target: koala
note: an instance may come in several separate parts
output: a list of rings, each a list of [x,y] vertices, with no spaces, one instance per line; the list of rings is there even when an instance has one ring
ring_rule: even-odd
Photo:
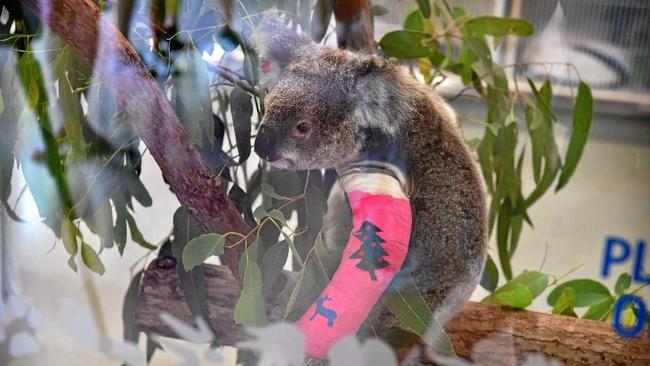
[[[431,88],[418,82],[395,61],[374,55],[327,48],[288,28],[275,15],[266,15],[256,30],[254,45],[260,57],[263,80],[269,91],[265,98],[265,113],[255,141],[255,152],[273,167],[296,170],[336,168],[339,172],[351,163],[378,162],[393,167],[406,178],[405,189],[412,209],[413,219],[409,248],[403,269],[409,271],[417,286],[427,299],[439,322],[444,323],[458,311],[474,290],[481,276],[486,255],[487,237],[485,200],[482,181],[474,161],[456,125],[454,112]],[[328,211],[321,231],[328,251],[341,253],[352,228],[351,211],[341,185],[335,184],[328,199]],[[371,316],[383,316],[377,305]]]

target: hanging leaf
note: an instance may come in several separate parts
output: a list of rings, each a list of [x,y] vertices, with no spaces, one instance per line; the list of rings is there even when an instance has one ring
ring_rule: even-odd
[[[91,246],[84,242],[82,242],[81,247],[81,256],[82,260],[86,267],[92,271],[101,275],[105,273],[105,268],[99,257],[96,252]]]
[[[204,234],[191,240],[183,249],[182,260],[183,266],[187,272],[195,267],[204,263],[210,256],[223,254],[225,241],[225,236],[217,234],[211,233],[209,234]]]
[[[575,293],[573,289],[569,287],[565,287],[562,291],[560,296],[553,307],[552,312],[553,314],[557,314],[569,316],[576,317],[574,310]]]
[[[263,275],[263,287],[266,293],[271,288],[282,271],[287,260],[289,249],[287,242],[281,241],[271,246],[264,255],[261,266],[261,270]]]
[[[234,313],[235,323],[245,326],[253,326],[257,327],[266,325],[267,322],[262,293],[262,274],[257,264],[251,261],[247,261],[245,267],[245,273],[243,281],[243,287],[241,295],[236,305]]]
[[[425,26],[425,21],[423,17],[421,12],[416,7],[407,14],[403,24],[403,29],[406,30],[420,31],[424,32],[426,31]]]
[[[548,275],[537,271],[528,271],[526,270],[495,291],[495,292],[482,300],[483,302],[504,305],[516,308],[525,308],[532,304],[532,301],[540,295],[548,286]]]
[[[253,113],[253,107],[251,101],[251,97],[244,90],[237,86],[235,86],[230,94],[229,100],[232,116],[238,153],[239,151],[239,163],[242,163],[247,160],[250,155],[251,149],[251,125],[252,127],[251,117]]]
[[[131,239],[138,244],[143,247],[147,249],[156,249],[156,246],[146,241],[142,234],[139,230],[135,221],[133,217],[127,212],[125,217],[128,224],[129,230],[131,234]]]
[[[588,138],[592,118],[593,106],[593,102],[590,88],[581,80],[579,86],[573,113],[573,118],[572,131],[565,159],[564,165],[556,188],[556,192],[563,188],[568,182],[570,178],[573,174],[581,157]]]
[[[493,16],[481,16],[469,20],[463,25],[467,35],[475,37],[486,35],[501,37],[508,35],[527,36],[533,34],[533,26],[527,21],[523,19],[513,18],[505,18]]]
[[[629,273],[622,273],[618,278],[615,285],[615,291],[616,295],[620,296],[624,294],[626,290],[630,287],[631,283],[631,277]]]
[[[430,18],[431,14],[431,7],[429,1],[430,0],[417,0],[418,7],[420,11],[420,12],[426,19]]]
[[[508,280],[512,279],[512,272],[509,253],[508,255],[508,235],[510,230],[511,220],[511,207],[510,202],[507,198],[499,208],[497,227],[497,246],[499,259],[505,278]]]
[[[424,32],[411,30],[400,30],[386,33],[380,41],[379,44],[382,50],[388,55],[400,59],[408,59],[424,57],[428,57],[432,51],[437,49],[438,43],[434,40],[428,41],[428,46],[423,45],[425,40],[430,40],[432,36],[429,34]]]
[[[64,246],[69,255],[73,257],[77,254],[78,249],[78,245],[76,235],[76,229],[71,221],[67,217],[62,221],[61,232],[61,236]]]
[[[137,344],[139,339],[140,331],[136,323],[135,317],[138,301],[140,283],[144,270],[137,272],[131,281],[124,297],[122,309],[123,333],[123,339]]]
[[[574,307],[581,307],[590,306],[602,303],[610,299],[611,295],[608,289],[602,284],[596,281],[589,279],[578,279],[576,280],[569,281],[556,287],[548,296],[547,301],[549,305],[554,306],[561,295],[564,288],[571,288],[574,292]]]
[[[614,297],[599,304],[591,306],[587,311],[582,317],[584,319],[596,320],[600,321],[604,321],[607,315],[612,313],[614,307],[615,301]]]
[[[205,284],[205,279],[204,266],[198,265],[188,272],[180,263],[176,265],[176,273],[179,279],[179,284],[185,296],[189,308],[193,318],[197,318],[210,319],[209,314],[207,290]],[[179,207],[174,214],[173,223],[173,239],[171,245],[172,253],[175,258],[180,259],[188,242],[203,233],[198,224],[187,212],[183,207]]]
[[[480,281],[480,285],[485,289],[491,292],[493,292],[497,287],[499,279],[499,273],[496,265],[492,259],[490,255],[488,255],[486,261],[485,267]]]
[[[283,196],[276,193],[273,187],[269,184],[265,182],[261,182],[261,189],[264,194],[270,197],[275,198],[281,200],[285,200],[289,198]]]
[[[325,37],[332,15],[333,11],[333,7],[332,0],[317,0],[313,8],[313,14],[311,20],[311,26],[310,31],[311,39],[315,42],[320,42]]]
[[[382,16],[388,14],[389,10],[385,7],[380,5],[372,5],[370,11],[371,9],[371,14],[374,16]]]
[[[393,281],[390,286],[390,293],[386,296],[382,297],[382,303],[407,327],[414,333],[421,337],[424,342],[438,352],[444,355],[455,356],[452,344],[449,338],[439,322],[429,308],[425,300],[416,286],[409,273],[400,273]]]

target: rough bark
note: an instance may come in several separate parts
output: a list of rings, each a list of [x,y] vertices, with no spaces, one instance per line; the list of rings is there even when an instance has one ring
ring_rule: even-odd
[[[147,147],[179,200],[206,232],[224,233],[230,231],[246,233],[250,230],[236,208],[223,191],[220,179],[204,165],[199,153],[192,144],[171,106],[140,58],[127,40],[101,12],[92,0],[20,0],[31,9],[94,68],[114,97],[117,104],[130,118],[135,130]],[[221,260],[235,273],[242,248],[228,249]]]
[[[373,51],[377,49],[374,41],[369,0],[334,0],[333,5],[333,10],[336,22],[337,43],[340,48],[346,48],[354,50],[360,50]]]
[[[455,349],[459,356],[486,364],[516,365],[529,353],[541,353],[558,359],[568,364],[599,364],[644,365],[650,364],[650,343],[647,335],[630,339],[619,337],[607,323],[528,311],[507,309],[491,305],[469,302],[446,327]],[[173,259],[158,259],[149,266],[142,279],[139,303],[136,313],[136,321],[141,330],[174,337],[174,333],[159,320],[160,313],[167,312],[188,322],[192,320],[183,293],[179,287]],[[231,274],[221,266],[205,265],[205,272],[208,279],[208,297],[210,301],[210,321],[217,333],[219,344],[233,345],[245,337],[244,331],[233,323],[233,310],[240,288]],[[382,330],[375,324],[377,332]]]

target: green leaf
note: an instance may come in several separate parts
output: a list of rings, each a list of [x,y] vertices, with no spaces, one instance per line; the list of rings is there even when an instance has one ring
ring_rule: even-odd
[[[262,275],[258,265],[249,260],[246,264],[245,275],[243,281],[244,284],[241,295],[236,305],[234,313],[234,318],[236,323],[245,326],[262,326],[267,324],[266,316],[263,302],[262,289]]]
[[[560,296],[556,302],[552,310],[552,314],[557,314],[571,316],[575,316],[574,307],[574,303],[575,293],[573,289],[569,288],[564,288]]]
[[[313,14],[311,20],[311,27],[310,31],[311,39],[315,42],[319,42],[325,37],[331,18],[333,11],[333,7],[332,0],[317,0],[317,1],[313,8]]]
[[[373,16],[382,16],[388,14],[389,10],[385,7],[380,5],[372,5],[371,8],[371,12]]]
[[[513,279],[511,282],[524,284],[531,292],[533,298],[536,298],[543,293],[543,292],[548,286],[549,279],[547,275],[543,273],[536,271],[528,271],[526,270]]]
[[[264,289],[267,290],[271,288],[282,271],[287,260],[289,248],[285,241],[282,241],[275,244],[268,249],[264,255],[261,266],[261,270],[263,275]]]
[[[499,273],[496,265],[489,254],[487,257],[485,266],[480,283],[483,288],[491,292],[495,291],[497,287],[499,279]]]
[[[426,18],[430,18],[431,14],[431,9],[430,5],[429,0],[417,0],[418,7],[422,15]]]
[[[427,57],[431,54],[432,50],[437,48],[437,41],[434,40],[430,41],[430,46],[425,46],[424,41],[433,39],[431,35],[425,32],[410,30],[400,30],[386,33],[380,41],[379,44],[383,51],[390,56],[400,59],[410,59],[423,57]]]
[[[38,104],[39,98],[39,89],[38,85],[36,81],[32,79],[31,83],[29,85],[27,92],[27,98],[28,104],[31,108],[36,109]]]
[[[390,290],[386,295],[382,297],[382,303],[407,327],[414,333],[421,337],[424,342],[438,352],[444,355],[455,356],[452,344],[446,333],[429,308],[409,273],[400,273],[393,281],[390,286]]]
[[[133,217],[127,212],[125,217],[127,221],[132,240],[141,246],[147,249],[156,249],[157,247],[145,240],[142,234],[139,230],[135,221]]]
[[[205,275],[204,266],[199,265],[187,272],[180,263],[176,265],[176,272],[179,281],[179,285],[185,296],[186,302],[189,308],[193,318],[201,317],[204,319],[209,319],[208,297],[205,282]],[[179,207],[174,214],[173,221],[173,239],[171,243],[171,251],[173,256],[178,259],[182,258],[183,251],[189,240],[201,235],[202,231],[198,224],[187,212],[183,207]]]
[[[140,331],[136,323],[135,316],[138,302],[140,283],[144,270],[140,270],[132,279],[126,292],[123,302],[122,310],[123,332],[123,339],[126,341],[130,341],[137,344],[139,339]]]
[[[202,264],[212,255],[220,255],[224,253],[225,236],[219,234],[212,233],[208,234],[204,234],[191,240],[187,244],[183,249],[182,260],[183,266],[187,272],[195,267]]]
[[[270,197],[281,200],[285,200],[288,198],[276,193],[274,187],[269,184],[265,182],[261,182],[261,189],[264,194]]]
[[[509,280],[512,278],[512,270],[510,261],[510,257],[508,253],[508,235],[510,230],[511,218],[511,207],[510,202],[507,198],[501,206],[498,213],[497,226],[497,245],[499,260],[503,272],[506,279]]]
[[[524,308],[530,305],[534,299],[538,297],[548,286],[549,276],[537,271],[529,271],[525,270],[520,274],[498,289],[492,294],[481,300],[484,302],[510,306],[516,308]],[[526,290],[524,292],[523,286]]]
[[[424,27],[425,21],[421,13],[418,8],[415,8],[409,12],[406,17],[404,21],[403,28],[404,30],[425,31]]]
[[[575,170],[580,159],[587,141],[592,120],[593,104],[592,95],[590,89],[582,80],[579,85],[573,115],[573,125],[565,160],[556,189],[556,192],[563,188],[568,182]]]
[[[61,236],[64,246],[69,255],[73,257],[77,254],[78,249],[78,245],[76,235],[76,229],[71,221],[67,217],[62,221],[61,232]]]
[[[281,211],[277,210],[278,209],[274,209],[266,213],[266,217],[267,216],[271,218],[275,221],[279,221],[281,227],[282,226],[288,226],[286,219]]]
[[[591,306],[587,311],[582,317],[584,319],[596,320],[601,321],[605,319],[606,315],[612,311],[614,307],[615,301],[614,297],[599,304]]]
[[[505,290],[495,292],[493,296],[497,304],[502,305],[523,309],[527,307],[532,303],[533,297],[531,291],[524,285],[520,283],[514,283],[507,291]]]
[[[74,256],[70,256],[67,262],[67,263],[72,270],[76,273],[78,269],[77,266]]]
[[[105,272],[105,268],[99,257],[96,252],[91,246],[84,242],[82,242],[81,247],[81,256],[82,260],[86,267],[92,271],[101,275]]]
[[[267,215],[267,212],[264,206],[262,205],[260,205],[253,210],[253,217],[259,221]]]
[[[250,262],[258,263],[259,255],[260,249],[259,251],[261,239],[258,235],[252,243],[248,244],[244,253],[240,257],[238,264],[239,278],[243,281],[246,274],[245,271],[247,263]]]
[[[490,35],[500,37],[508,35],[527,36],[533,34],[533,26],[527,20],[512,18],[504,18],[492,16],[482,16],[480,17],[472,18],[465,23],[464,27],[467,32],[467,35],[477,37],[485,35]]]
[[[574,291],[574,307],[582,307],[596,305],[611,299],[611,295],[608,289],[602,284],[596,281],[589,279],[578,279],[576,280],[569,281],[556,287],[548,296],[547,301],[549,305],[554,306],[561,295],[563,289],[569,287]]]
[[[615,291],[616,295],[623,295],[628,288],[630,287],[631,283],[631,277],[629,273],[622,273],[618,278],[615,285]]]
[[[229,97],[229,101],[235,133],[236,144],[239,155],[238,160],[240,164],[249,158],[251,150],[251,135],[253,107],[250,95],[238,86],[235,86],[231,92]]]

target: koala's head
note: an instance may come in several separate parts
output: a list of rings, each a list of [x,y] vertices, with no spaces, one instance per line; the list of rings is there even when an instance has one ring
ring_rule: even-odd
[[[265,99],[265,114],[255,142],[255,152],[273,166],[290,169],[330,168],[359,158],[364,147],[364,133],[359,112],[359,98],[360,80],[369,74],[369,59],[377,59],[386,62],[374,56],[361,56],[340,50],[332,50],[314,43],[304,34],[298,34],[284,25],[275,14],[267,15],[257,27],[254,42],[260,58],[262,82],[270,90]]]

